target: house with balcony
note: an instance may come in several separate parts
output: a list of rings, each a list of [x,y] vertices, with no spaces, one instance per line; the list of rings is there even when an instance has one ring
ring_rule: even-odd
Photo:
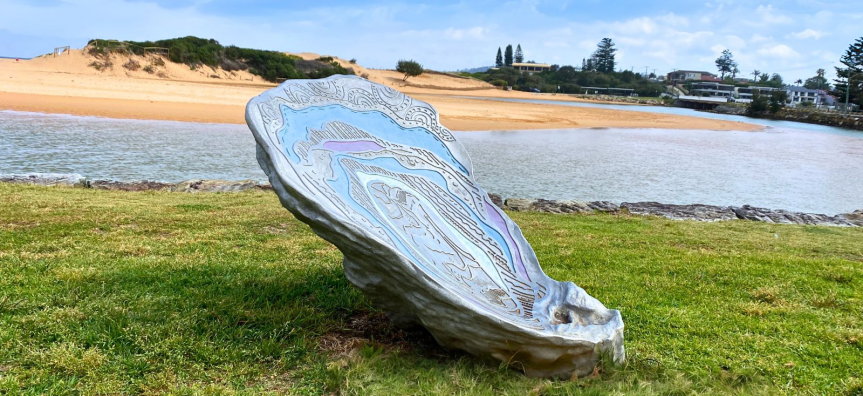
[[[716,76],[709,72],[703,71],[681,70],[677,70],[667,74],[666,79],[668,82],[673,83],[688,81],[707,81],[718,82],[721,80]]]
[[[527,72],[532,75],[533,73],[547,71],[551,71],[551,65],[547,64],[535,63],[514,63],[510,66],[518,71]]]
[[[734,95],[734,85],[723,84],[716,82],[692,82],[690,90],[689,90],[692,95],[704,97],[722,97],[729,98]]]
[[[758,94],[761,95],[771,95],[775,91],[779,91],[780,89],[770,87],[752,86],[745,87],[739,87],[735,88],[734,96],[737,102],[748,103],[752,101],[754,95]]]
[[[797,106],[808,102],[815,106],[821,105],[823,100],[821,94],[821,90],[810,89],[797,86],[789,86],[785,88],[788,95],[789,104],[792,106]]]

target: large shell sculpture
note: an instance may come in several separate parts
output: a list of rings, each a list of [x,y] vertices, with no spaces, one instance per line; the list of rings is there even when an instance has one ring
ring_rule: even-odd
[[[289,80],[249,101],[245,118],[257,142],[257,158],[284,207],[343,253],[345,276],[398,326],[423,325],[441,345],[507,363],[533,377],[565,377],[590,374],[603,354],[617,363],[624,359],[623,324],[619,311],[609,309],[573,283],[555,281],[544,274],[533,251],[516,224],[494,204],[473,177],[472,163],[465,149],[439,121],[438,113],[428,104],[409,97],[389,87],[352,76],[336,76],[319,80]]]

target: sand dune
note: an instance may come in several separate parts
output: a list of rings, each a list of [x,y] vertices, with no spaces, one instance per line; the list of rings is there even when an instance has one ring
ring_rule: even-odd
[[[104,65],[106,59],[92,57],[81,50],[73,50],[55,57],[51,55],[18,62],[13,59],[0,59],[0,109],[126,118],[229,123],[244,123],[244,106],[250,98],[275,85],[245,71],[231,72],[204,66],[193,71],[187,66],[164,61],[162,66],[155,55],[146,57],[113,55],[109,58],[110,67],[103,67],[99,70],[92,66],[94,62]],[[543,104],[514,103],[473,99],[464,97],[523,98],[540,99],[548,96],[521,92],[502,91],[482,81],[431,72],[403,81],[401,74],[393,70],[372,69],[334,57],[338,62],[358,75],[391,87],[432,104],[439,110],[442,122],[453,130],[501,130],[603,127],[700,129],[725,130],[755,130],[761,128],[748,123],[711,120],[691,117]],[[318,59],[318,53],[294,54],[306,59]],[[124,66],[132,59],[141,67],[134,71]],[[548,99],[578,101],[563,94]],[[152,73],[142,69],[151,65]]]

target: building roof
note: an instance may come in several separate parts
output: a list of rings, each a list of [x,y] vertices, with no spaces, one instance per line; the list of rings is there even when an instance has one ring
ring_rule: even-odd
[[[692,82],[693,88],[697,85],[707,85],[719,87],[734,87],[734,85],[724,84],[722,84],[717,82],[709,81],[701,81],[697,82]]]
[[[546,67],[550,68],[551,66],[550,64],[538,63],[512,63],[511,67],[512,66],[514,67],[519,66],[523,66],[542,67]]]
[[[674,71],[669,73],[669,74],[674,73],[692,73],[707,74],[711,74],[712,76],[712,73],[704,71],[686,70],[676,70]]]
[[[820,93],[821,90],[813,89],[809,89],[804,87],[796,86],[787,86],[785,90],[795,92],[816,93]]]

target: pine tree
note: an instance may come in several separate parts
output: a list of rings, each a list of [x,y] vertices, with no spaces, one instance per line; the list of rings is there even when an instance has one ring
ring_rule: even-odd
[[[512,66],[513,62],[513,49],[511,45],[507,45],[506,50],[505,48],[504,62],[506,66]]]
[[[614,72],[616,64],[614,54],[617,50],[614,46],[612,39],[608,38],[603,38],[598,44],[593,56],[595,65],[591,68],[603,73],[609,73]]]
[[[841,98],[843,104],[848,91],[851,103],[863,104],[861,92],[863,87],[863,36],[851,44],[844,55],[840,58],[840,62],[846,67],[835,67],[837,76],[834,93]]]
[[[499,68],[503,66],[503,58],[501,48],[499,47],[497,51],[495,63],[495,65],[498,69]]]
[[[729,49],[725,49],[719,57],[715,61],[717,68],[721,75],[721,78],[724,79],[727,74],[736,74],[735,71],[738,65],[733,59],[733,55]]]
[[[514,62],[517,63],[522,63],[524,59],[523,53],[520,44],[518,44],[515,51],[514,58]]]

